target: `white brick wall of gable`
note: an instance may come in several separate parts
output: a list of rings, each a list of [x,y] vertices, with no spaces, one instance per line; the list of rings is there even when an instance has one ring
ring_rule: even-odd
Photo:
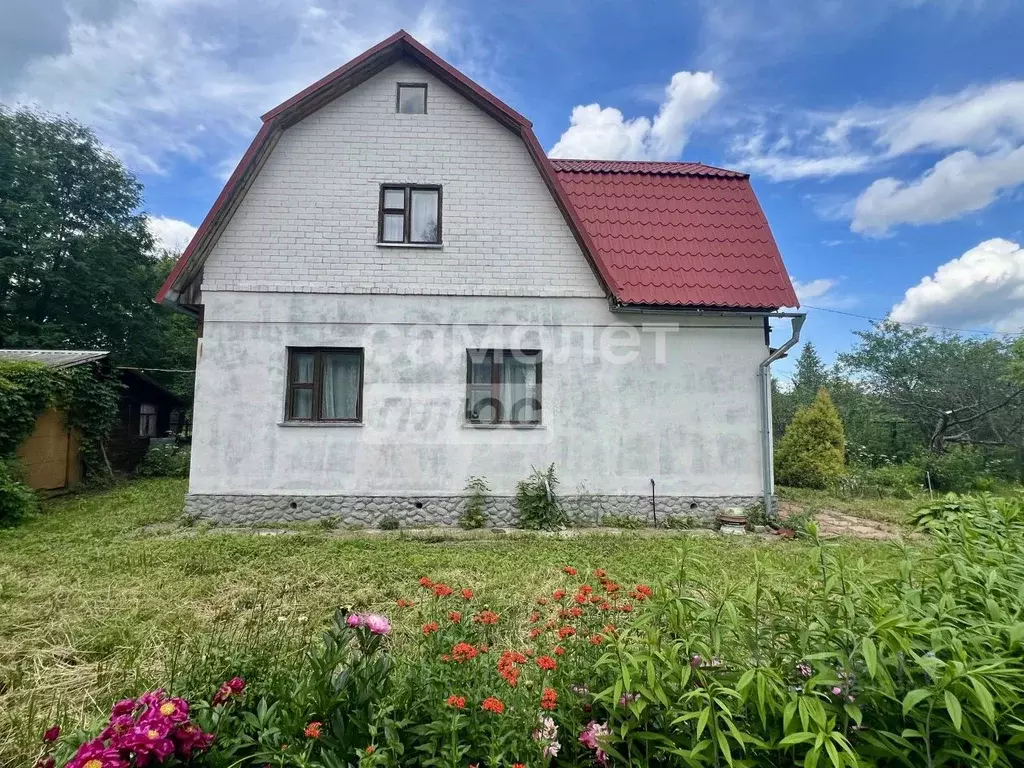
[[[527,152],[522,140],[429,74],[405,61],[390,67],[284,132],[208,259],[204,273],[204,291],[252,291],[554,297],[602,297],[604,293]],[[443,249],[377,247],[379,188],[382,183],[442,184],[443,188]],[[428,114],[416,115],[395,114],[396,83],[428,82]]]

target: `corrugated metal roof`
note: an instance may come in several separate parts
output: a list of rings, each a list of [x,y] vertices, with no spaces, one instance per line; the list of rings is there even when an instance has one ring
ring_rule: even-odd
[[[552,160],[556,174],[605,266],[617,283],[616,299],[625,304],[662,305],[763,309],[800,306],[770,229],[746,175],[689,163],[618,163]],[[709,168],[710,172],[696,171],[692,168]]]
[[[67,368],[91,362],[105,358],[110,352],[93,350],[26,350],[0,349],[0,360],[37,362],[52,368]]]

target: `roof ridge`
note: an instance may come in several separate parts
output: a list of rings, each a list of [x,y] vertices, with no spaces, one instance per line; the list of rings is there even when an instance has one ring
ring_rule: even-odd
[[[748,173],[711,165],[700,161],[674,160],[659,161],[655,160],[624,160],[573,158],[548,158],[556,170],[567,172],[645,173],[655,175],[676,175],[736,178],[750,178]]]

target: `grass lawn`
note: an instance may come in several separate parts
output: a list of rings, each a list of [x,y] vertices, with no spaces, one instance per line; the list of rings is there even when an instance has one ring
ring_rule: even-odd
[[[802,542],[687,534],[653,537],[588,533],[566,538],[534,534],[499,534],[483,531],[467,536],[414,537],[400,532],[376,535],[308,529],[274,537],[176,526],[186,484],[179,480],[147,480],[47,502],[42,512],[14,528],[0,530],[0,766],[20,764],[39,727],[59,706],[73,716],[93,717],[128,685],[156,682],[174,647],[224,631],[258,611],[315,628],[339,605],[381,609],[393,615],[396,598],[415,595],[417,579],[423,575],[476,590],[475,605],[501,611],[512,631],[524,622],[533,597],[561,582],[560,566],[569,563],[582,569],[605,568],[621,583],[656,582],[674,569],[685,546],[705,562],[711,588],[748,580],[756,557],[775,573],[783,586],[792,575],[815,567],[810,544]],[[881,576],[893,572],[900,556],[891,544],[867,541],[843,541],[835,545],[852,558],[865,558]]]
[[[821,511],[834,511],[872,520],[900,525],[908,525],[909,514],[928,504],[930,500],[927,494],[920,494],[908,499],[888,497],[874,498],[840,498],[827,491],[800,488],[780,487],[776,491],[780,500],[784,504],[788,502],[801,507],[812,516]],[[936,499],[943,494],[935,494]]]

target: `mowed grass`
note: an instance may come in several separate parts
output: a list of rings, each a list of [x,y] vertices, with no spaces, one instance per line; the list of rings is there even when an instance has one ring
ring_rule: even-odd
[[[0,765],[23,758],[35,728],[59,710],[71,721],[93,718],[129,685],[157,682],[174,649],[220,635],[258,613],[316,628],[340,605],[378,609],[395,616],[394,602],[399,596],[417,597],[417,580],[424,575],[475,591],[473,607],[498,610],[512,640],[520,631],[535,596],[565,585],[561,567],[569,563],[581,569],[605,568],[620,584],[654,583],[676,572],[684,548],[704,562],[706,584],[713,589],[748,581],[758,558],[781,588],[816,565],[809,542],[687,534],[651,537],[636,533],[583,533],[572,537],[480,531],[471,536],[346,533],[309,528],[276,537],[180,526],[179,519],[186,482],[177,480],[141,480],[98,492],[49,501],[41,512],[14,528],[0,530]],[[845,540],[836,546],[853,561],[863,557],[880,577],[895,572],[900,556],[893,544]],[[416,630],[399,620],[397,641]]]
[[[780,501],[793,503],[800,506],[812,516],[823,511],[834,511],[872,520],[899,525],[910,525],[910,514],[930,503],[931,499],[927,494],[918,494],[908,499],[889,497],[865,498],[841,498],[828,491],[801,488],[779,487],[777,493]],[[935,498],[939,498],[942,494],[935,494]]]

